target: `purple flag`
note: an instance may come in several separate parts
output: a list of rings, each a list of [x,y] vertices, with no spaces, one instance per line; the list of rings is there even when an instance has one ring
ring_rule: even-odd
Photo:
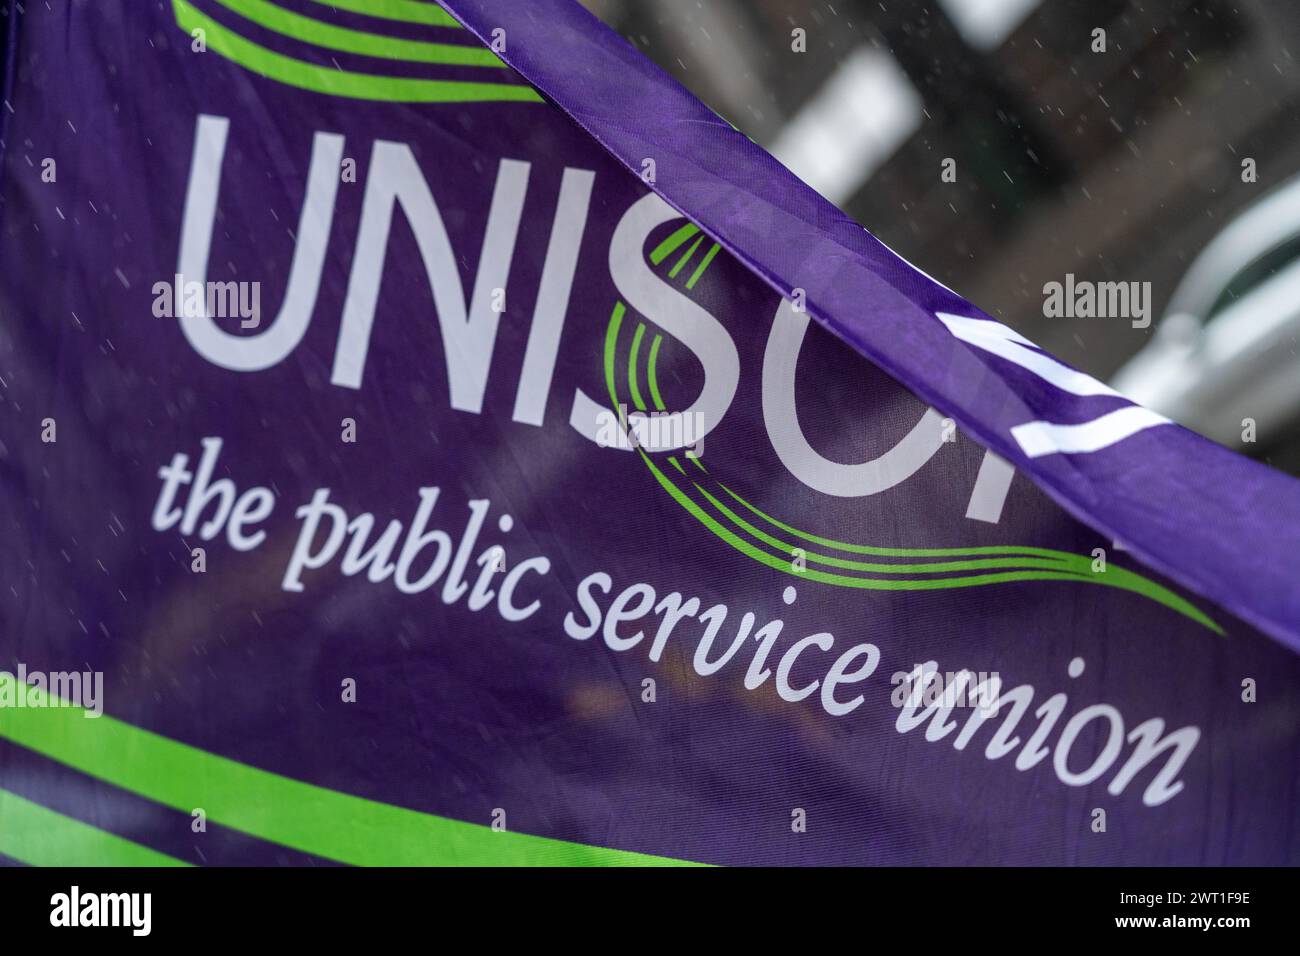
[[[8,7],[0,165],[0,859],[26,863],[1296,864],[1296,749],[1300,712],[1300,484],[1173,424],[1049,355],[891,252],[569,0],[508,4],[461,0],[180,0],[148,5],[106,1]]]

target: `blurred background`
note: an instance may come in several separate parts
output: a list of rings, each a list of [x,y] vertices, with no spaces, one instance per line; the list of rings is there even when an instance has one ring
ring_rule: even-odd
[[[1275,0],[583,0],[586,6],[709,105],[897,252],[1055,355],[1210,437],[1300,476],[1300,28],[1300,1]],[[1137,329],[1127,318],[1050,317],[1044,285],[1081,282],[1150,282],[1150,327]]]

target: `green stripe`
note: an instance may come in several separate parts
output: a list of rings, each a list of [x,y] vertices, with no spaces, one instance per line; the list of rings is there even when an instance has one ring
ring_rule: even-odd
[[[647,407],[643,399],[639,386],[637,374],[637,367],[641,343],[645,332],[645,324],[639,322],[632,342],[628,368],[629,380],[629,389],[632,400],[636,408],[640,411],[646,411]]]
[[[812,551],[804,551],[808,562],[842,569],[883,574],[919,574],[1000,568],[1040,568],[1077,573],[1090,573],[1090,561],[1085,557],[1064,552],[1054,559],[1031,557],[1004,557],[918,563],[887,564],[857,561],[825,555]],[[787,554],[793,554],[796,547],[778,539],[755,527],[736,514],[701,486],[695,483],[695,488],[720,512],[734,524],[758,540]]]
[[[325,6],[378,18],[410,23],[461,28],[459,22],[446,11],[432,3],[414,2],[414,0],[314,0]]]
[[[294,59],[264,48],[227,29],[183,0],[172,0],[178,26],[186,32],[203,29],[209,49],[251,71],[275,81],[298,88],[333,96],[374,101],[423,103],[442,102],[478,102],[501,101],[541,102],[540,94],[526,85],[437,80],[384,76],[329,69]]]
[[[964,555],[1031,555],[1068,562],[1094,582],[1139,594],[1193,620],[1220,635],[1225,634],[1224,630],[1194,605],[1174,592],[1145,577],[1121,567],[1109,565],[1104,573],[1094,574],[1091,570],[1091,560],[1086,556],[1050,549],[1030,547],[980,547],[937,549],[895,549],[856,545],[807,534],[765,514],[729,488],[718,482],[723,491],[752,512],[782,530],[803,540],[853,553],[901,557],[952,557]]]
[[[662,411],[666,410],[658,385],[657,372],[657,356],[664,337],[660,334],[656,334],[651,347],[648,359],[647,380],[652,400],[657,410]]]
[[[216,0],[223,6],[267,29],[320,47],[379,58],[434,64],[501,67],[505,65],[493,52],[480,46],[432,43],[372,34],[340,27],[303,16],[262,0]]]
[[[96,865],[137,867],[181,867],[189,864],[29,801],[0,788],[0,853],[28,865],[58,867]]]
[[[699,227],[689,222],[675,231],[658,245],[650,254],[650,260],[655,265],[661,264],[664,259],[687,240],[699,232]]]
[[[674,865],[683,861],[505,831],[386,804],[302,782],[221,757],[106,716],[88,720],[80,708],[0,708],[0,735],[60,763],[187,814],[200,807],[211,821],[256,837],[329,859],[357,865]],[[89,845],[77,864],[112,861],[95,854],[101,847]],[[28,688],[28,699],[45,700],[45,694]],[[12,675],[0,672],[0,684],[17,682]]]
[[[668,274],[669,278],[675,278],[689,260],[691,259],[703,240],[703,236],[698,236],[695,241],[678,260],[671,269]]]
[[[800,539],[826,547],[853,553],[879,556],[913,558],[922,557],[950,557],[984,555],[1029,555],[1050,558],[1069,557],[1069,553],[1051,549],[1026,546],[987,546],[935,549],[889,548],[848,543],[806,533],[766,514],[728,487],[719,482],[719,486],[735,500],[756,515],[779,529]]]
[[[795,570],[788,555],[773,555],[761,550],[712,517],[662,473],[644,451],[638,448],[638,453],[657,481],[684,508],[716,535],[735,548],[758,562],[797,578],[859,589],[911,591],[934,590],[986,585],[1016,581],[1052,580],[1100,583],[1101,575],[1086,579],[1067,572],[1043,571],[1001,572],[954,578],[908,579],[896,580],[846,576],[808,568],[802,571]]]
[[[795,548],[746,522],[697,483],[693,486],[725,517],[760,541],[783,552],[779,557],[768,554],[726,528],[671,482],[642,451],[642,457],[655,476],[684,508],[716,535],[755,560],[803,578],[852,587],[892,590],[935,589],[1031,580],[1068,580],[1105,585],[1146,597],[1222,635],[1226,632],[1188,600],[1151,580],[1121,567],[1110,565],[1105,572],[1093,573],[1088,557],[1045,548],[984,547],[941,549],[893,549],[851,544],[806,534],[767,515],[719,482],[721,489],[757,516],[794,537],[846,552],[891,557],[954,557],[966,555],[991,555],[987,560],[937,562],[918,565],[884,565],[852,561],[807,551],[805,557],[815,564],[873,573],[921,574],[988,567],[1040,568],[1044,571],[1016,571],[1011,573],[920,579],[932,583],[921,589],[916,581],[883,581],[829,574],[813,568],[795,571],[791,564]],[[616,407],[611,343],[607,337],[607,381]],[[651,348],[648,377],[654,381],[657,349]],[[694,455],[687,456],[701,471],[708,471]],[[634,358],[629,364],[629,385],[634,381]],[[674,456],[670,461],[683,476],[685,472]],[[697,276],[707,266],[707,259],[697,271]]]
[[[719,244],[714,243],[689,279],[686,284],[687,289],[693,289],[712,261],[717,254],[720,248]]]

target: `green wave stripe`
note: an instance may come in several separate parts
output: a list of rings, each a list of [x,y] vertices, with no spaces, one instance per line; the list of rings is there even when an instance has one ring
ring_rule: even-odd
[[[967,561],[949,561],[914,564],[888,564],[858,561],[805,550],[806,561],[848,571],[863,571],[878,574],[912,575],[937,574],[947,571],[973,571],[991,568],[1042,568],[1074,574],[1091,574],[1091,565],[1086,558],[1068,551],[1052,551],[1048,557],[1014,557],[978,558]],[[695,489],[718,511],[734,525],[779,552],[788,563],[796,547],[755,527],[726,506],[699,484],[692,483]],[[628,390],[638,411],[648,411],[637,384],[637,356],[647,326],[640,322],[632,339],[632,349],[628,361]],[[660,412],[664,410],[662,402],[658,402]]]
[[[843,542],[803,532],[763,512],[719,481],[719,487],[737,502],[773,526],[801,540],[822,546],[851,553],[888,557],[916,558],[921,557],[951,557],[985,555],[1022,555],[1052,558],[1075,557],[1070,553],[1057,550],[1030,546],[980,546],[937,549],[889,548]]]
[[[661,264],[663,260],[686,241],[699,232],[699,227],[690,222],[675,231],[662,241],[650,254],[650,261],[655,265]]]
[[[413,0],[314,0],[324,6],[377,18],[409,23],[449,27],[460,29],[462,25],[447,12],[433,3],[417,2]]]
[[[0,853],[27,865],[57,867],[100,865],[147,867],[183,867],[189,864],[30,801],[4,789],[0,789]]]
[[[810,552],[807,556],[809,562],[851,570],[899,574],[919,574],[958,570],[973,570],[985,568],[1014,568],[1039,567],[1076,577],[1081,572],[1069,565],[1079,557],[1060,551],[1067,562],[1029,558],[1011,559],[990,559],[922,564],[887,565],[839,559]],[[743,552],[770,565],[770,559],[778,561],[781,567],[799,577],[817,579],[809,573],[811,569],[796,572],[791,566],[792,548],[741,519],[698,484],[692,484],[712,504],[737,526],[780,552],[777,556],[770,555],[735,535],[725,540],[743,543]],[[971,578],[947,578],[914,582],[851,578],[840,575],[827,575],[826,580],[833,578],[849,581],[871,581],[881,589],[922,589],[914,586],[918,583],[933,583],[945,588],[955,581],[988,580],[992,575],[975,576]],[[635,363],[639,345],[645,330],[645,324],[640,322],[635,333],[628,368],[628,383],[633,402],[639,411],[648,410],[636,386]],[[683,493],[683,498],[695,507],[687,509],[698,518],[706,513]],[[612,377],[615,365],[607,361],[607,374]],[[722,527],[710,518],[710,530]],[[663,473],[651,466],[657,477],[664,478]],[[614,351],[610,346],[607,337],[607,349]],[[648,455],[641,455],[649,463]]]
[[[921,578],[879,579],[836,574],[811,568],[799,572],[793,569],[789,555],[773,555],[761,550],[712,517],[657,468],[644,450],[637,448],[638,453],[655,478],[674,499],[708,529],[738,550],[757,561],[796,578],[860,589],[912,591],[937,590],[1002,583],[1014,581],[1051,580],[1104,583],[1094,579],[1086,579],[1067,571],[1017,571],[999,572],[952,578]]]
[[[657,358],[663,339],[662,334],[656,333],[650,350],[647,367],[647,380],[652,400],[658,411],[667,411],[658,386],[657,367]],[[699,470],[707,473],[708,469],[703,464],[698,454],[688,453],[687,458]],[[674,269],[674,273],[701,243],[699,238]],[[674,455],[667,460],[680,472],[686,473]],[[645,406],[634,393],[633,397],[640,411],[647,411]],[[635,376],[635,356],[628,371]]]
[[[721,248],[718,243],[714,243],[708,251],[699,265],[687,281],[685,286],[688,290],[693,289]]]
[[[904,557],[959,557],[969,553],[996,556],[977,560],[934,562],[919,564],[887,564],[855,561],[822,554],[804,549],[807,560],[825,566],[876,573],[914,574],[989,568],[1042,568],[1091,575],[1090,559],[1069,552],[1047,549],[1030,549],[1026,555],[1007,549],[992,547],[961,549],[890,549],[847,546],[845,550]],[[785,555],[792,555],[797,546],[778,539],[747,522],[732,511],[700,485],[694,484],[695,488],[720,512],[752,537],[780,550]],[[636,371],[639,349],[646,327],[644,323],[639,323],[633,339],[628,368],[629,393],[637,410],[648,411],[639,389]],[[657,410],[667,411],[657,387],[657,369],[658,343],[663,337],[657,334],[647,364],[647,379],[656,384],[651,393]],[[616,342],[618,331],[615,326],[612,339],[607,333],[606,350],[607,377],[612,380],[616,367]],[[783,529],[793,531],[790,527],[770,518],[719,482],[721,488],[756,514]],[[621,323],[625,308],[618,314]],[[800,534],[805,540],[813,537]]]
[[[1090,562],[1081,556],[1062,552],[1060,558],[1012,557],[983,558],[922,563],[885,564],[844,559],[805,550],[806,560],[812,563],[848,570],[885,574],[918,574],[998,568],[1040,568],[1078,573],[1090,573]],[[745,531],[752,537],[788,555],[794,554],[794,547],[768,534],[744,520],[700,485],[694,484],[695,488],[724,516],[734,525]]]
[[[1112,566],[1103,574],[1081,574],[1068,571],[1036,570],[997,572],[945,578],[918,578],[880,579],[829,573],[810,567],[798,572],[794,569],[788,553],[774,555],[760,549],[706,512],[659,469],[644,451],[638,448],[637,452],[658,483],[689,513],[703,524],[707,529],[737,550],[758,562],[795,578],[863,590],[910,591],[944,590],[1015,582],[1058,581],[1108,586],[1130,591],[1152,599],[1222,635],[1223,630],[1194,606],[1177,595],[1127,570]]]
[[[632,341],[628,369],[628,377],[629,393],[636,408],[641,411],[646,411],[646,406],[639,385],[637,373],[639,354],[646,328],[644,323],[639,323]]]
[[[648,359],[647,381],[652,400],[659,411],[666,410],[658,385],[657,366],[657,358],[663,339],[662,334],[656,334],[653,340]]]
[[[269,30],[319,47],[379,58],[432,64],[499,67],[506,66],[491,50],[478,46],[426,42],[367,33],[337,26],[310,18],[280,7],[265,0],[216,0],[220,5]]]
[[[1134,593],[1154,601],[1222,635],[1224,631],[1214,621],[1180,595],[1132,571],[1112,565],[1104,572],[1094,574],[1089,557],[1059,550],[1031,547],[985,547],[934,549],[877,548],[807,534],[764,513],[721,482],[716,483],[728,496],[774,527],[801,540],[853,554],[908,558],[937,557],[951,560],[914,564],[886,564],[858,561],[804,550],[808,563],[871,574],[904,575],[900,578],[877,578],[838,574],[811,567],[796,571],[790,559],[796,547],[748,522],[696,481],[689,484],[730,524],[724,524],[662,472],[643,450],[636,449],[656,479],[682,507],[718,537],[756,561],[798,578],[856,588],[879,590],[933,590],[1023,581],[1056,580],[1105,585]],[[605,341],[605,372],[612,403],[619,406],[615,378],[618,328],[611,322]],[[646,325],[638,324],[628,368],[629,391],[638,410],[647,411],[637,387],[638,346]],[[655,384],[651,391],[657,411],[667,410],[657,387],[658,335],[647,362],[647,380]],[[683,226],[656,248],[658,263],[695,233]],[[1012,569],[1000,572],[936,577],[906,577],[999,568]],[[712,248],[691,279],[696,281],[714,257]],[[674,455],[668,460],[684,477],[686,473]],[[750,538],[779,551],[775,555],[757,546]],[[620,301],[616,306],[620,325],[626,310]],[[736,533],[737,529],[750,535],[748,539]]]
[[[698,236],[690,246],[677,261],[668,273],[669,278],[675,278],[682,269],[693,256],[703,241],[704,236]]]
[[[207,48],[253,72],[280,83],[321,94],[361,100],[416,103],[453,102],[542,102],[540,95],[530,87],[525,85],[380,76],[326,68],[292,58],[260,46],[227,29],[183,0],[173,0],[173,8],[178,26],[187,33],[197,29],[205,31]]]
[[[346,864],[392,866],[451,865],[693,865],[684,861],[506,831],[386,804],[292,779],[198,749],[107,716],[87,720],[79,707],[0,708],[0,736],[91,776],[184,813],[203,807],[210,821],[258,838]],[[117,844],[86,842],[79,847],[70,842],[67,850],[76,865],[126,861],[127,851]],[[49,699],[43,692],[28,689],[29,699]],[[17,679],[0,671],[0,684]]]
[[[1225,633],[1211,619],[1184,598],[1151,580],[1121,567],[1109,564],[1105,572],[1093,572],[1090,559],[1086,556],[1061,551],[1057,560],[1028,557],[984,559],[912,565],[875,566],[836,559],[806,551],[806,560],[824,565],[864,571],[877,571],[881,567],[887,569],[882,573],[925,573],[952,570],[1005,567],[1014,568],[1042,568],[1067,572],[1080,582],[1100,584],[1135,593],[1161,604],[1220,634]],[[785,557],[794,554],[791,546],[760,531],[735,514],[706,490],[695,484],[702,495],[735,524],[765,543],[778,548]]]

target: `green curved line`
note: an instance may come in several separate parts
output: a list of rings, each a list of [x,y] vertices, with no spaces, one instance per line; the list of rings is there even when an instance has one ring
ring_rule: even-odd
[[[1093,582],[1137,593],[1170,608],[1219,634],[1225,633],[1221,627],[1187,600],[1157,583],[1124,568],[1108,565],[1106,573],[1093,575],[1088,557],[1058,550],[1030,547],[980,547],[937,549],[894,549],[852,544],[805,533],[766,514],[724,484],[719,481],[719,487],[744,507],[779,529],[802,540],[851,553],[910,558],[921,557],[952,557],[984,554],[1006,556],[1023,555],[1057,559],[1077,568]]]
[[[1080,563],[1085,567],[1091,568],[1086,559],[1076,555],[1062,554],[1074,560],[1052,559],[1033,557],[1001,557],[914,564],[885,564],[838,558],[803,549],[807,561],[835,568],[885,574],[918,574],[973,570],[988,568],[1038,568],[1083,573]],[[695,488],[720,512],[752,537],[788,555],[793,555],[795,547],[770,535],[747,522],[697,483],[693,483]]]
[[[220,4],[248,20],[274,32],[325,48],[379,58],[432,64],[501,67],[506,66],[491,50],[476,46],[426,42],[373,34],[337,26],[304,16],[262,0],[215,0]]]
[[[779,529],[811,543],[852,553],[886,557],[918,558],[923,557],[955,557],[980,555],[1009,557],[1016,556],[1028,556],[1067,561],[1080,557],[1069,552],[1035,547],[1007,547],[989,546],[943,549],[921,549],[887,548],[846,543],[805,533],[766,514],[721,482],[719,486],[735,500],[758,516]],[[657,362],[661,335],[656,337],[648,358],[647,378],[651,386],[651,394],[658,411],[666,411],[666,406],[657,388]],[[606,336],[606,371],[607,383],[614,406],[618,404],[613,385],[615,367],[614,346]],[[645,410],[644,406],[638,401],[638,409]]]
[[[1075,556],[1068,552],[1028,546],[979,546],[937,549],[891,548],[852,544],[806,533],[766,514],[724,484],[719,481],[719,486],[736,501],[759,517],[781,530],[802,540],[823,546],[852,553],[889,557],[915,558],[920,557],[952,557],[982,555],[1019,555],[1061,559]]]
[[[686,283],[686,289],[693,289],[717,254],[720,248],[719,243],[714,243],[706,254],[704,258]]]
[[[86,719],[82,708],[40,706],[0,709],[0,736],[81,772],[188,815],[202,807],[208,820],[258,838],[346,864],[383,866],[452,865],[492,866],[515,865],[689,865],[686,861],[508,831],[384,803],[304,782],[216,755],[108,716]],[[48,700],[46,692],[26,688],[29,699]],[[80,858],[74,861],[78,865],[102,863],[108,860]],[[0,684],[18,682],[11,674],[0,672]]]
[[[788,556],[775,556],[761,550],[713,518],[660,471],[644,451],[638,447],[637,451],[656,479],[676,501],[709,530],[736,549],[757,561],[799,579],[810,580],[858,589],[911,591],[916,590],[936,590],[1030,580],[1058,580],[1081,581],[1091,580],[1066,571],[1010,571],[951,578],[880,579],[842,575],[809,568],[802,571],[795,570]]]
[[[981,554],[1006,556],[1025,555],[1060,560],[1095,582],[1140,594],[1194,620],[1219,634],[1226,633],[1214,621],[1185,599],[1157,583],[1124,568],[1108,565],[1105,579],[1091,571],[1091,562],[1088,557],[1058,550],[1029,547],[983,547],[936,549],[891,549],[851,544],[807,534],[764,513],[719,481],[719,486],[737,502],[776,527],[803,540],[852,553],[911,558],[918,557],[950,557]]]
[[[461,29],[461,24],[446,11],[432,3],[413,2],[415,0],[314,0],[325,6],[378,18],[410,23],[449,27]]]
[[[885,557],[919,558],[926,557],[942,557],[951,558],[983,555],[1004,557],[1027,556],[1070,562],[1080,557],[1069,552],[1030,546],[979,546],[939,549],[890,548],[854,544],[809,534],[769,516],[720,481],[718,486],[739,503],[759,517],[781,530],[798,538],[821,546],[851,553]],[[688,223],[665,240],[650,256],[658,264],[675,248],[699,230]],[[650,351],[647,378],[657,384],[658,345]],[[609,370],[607,374],[611,396],[617,406],[613,385],[613,361],[611,357],[607,362]],[[657,389],[652,388],[652,396],[659,411],[667,410],[662,397],[657,395]],[[701,268],[707,268],[709,262],[703,262]]]
[[[1226,631],[1212,619],[1193,604],[1176,593],[1143,576],[1124,568],[1109,564],[1105,573],[1089,575],[1098,583],[1140,595],[1164,606],[1200,624],[1220,636],[1226,636]]]
[[[658,385],[657,370],[657,356],[664,337],[660,334],[656,334],[651,347],[648,359],[647,380],[652,400],[657,410],[662,411],[666,410]]]
[[[1140,594],[1222,634],[1222,630],[1206,615],[1182,597],[1154,582],[1123,568],[1109,565],[1105,572],[1093,572],[1091,561],[1086,556],[1062,552],[1059,560],[1029,557],[979,559],[916,565],[875,565],[833,558],[805,551],[806,560],[833,567],[882,573],[921,573],[984,568],[1040,568],[1067,571],[1083,580]],[[741,519],[702,487],[695,483],[696,488],[720,511],[736,524],[760,540],[789,554],[793,553],[787,544],[764,533]]]
[[[654,265],[658,265],[670,254],[692,236],[699,232],[699,227],[689,222],[679,228],[661,242],[650,254],[650,260]]]
[[[711,532],[737,550],[760,563],[796,578],[863,590],[908,591],[942,590],[1017,582],[1060,581],[1108,586],[1130,591],[1149,598],[1201,624],[1219,635],[1225,634],[1221,628],[1189,602],[1151,582],[1121,568],[1109,568],[1105,574],[1080,574],[1067,571],[1038,570],[1001,572],[942,578],[879,579],[835,574],[811,568],[796,570],[787,556],[776,556],[760,550],[706,513],[657,468],[642,449],[636,450],[661,486],[685,509]]]
[[[917,565],[883,565],[842,559],[805,551],[806,560],[827,566],[867,572],[894,574],[920,574],[994,567],[1042,569],[958,577],[892,580],[847,577],[808,568],[796,572],[789,557],[793,552],[791,546],[747,523],[696,482],[693,486],[727,518],[759,540],[784,552],[780,558],[767,554],[725,528],[657,469],[643,450],[637,449],[661,485],[668,487],[673,498],[716,535],[751,558],[795,576],[850,587],[889,590],[925,590],[1031,580],[1069,580],[1118,588],[1146,597],[1222,635],[1224,630],[1193,604],[1159,584],[1133,572],[1111,565],[1105,572],[1093,573],[1088,557],[1058,550],[1027,547],[1022,549],[990,547],[942,549],[889,549],[849,544],[805,534],[761,512],[719,481],[721,488],[756,515],[799,538],[853,553],[900,557],[947,557],[982,554],[998,556],[980,560],[939,562]],[[613,345],[607,337],[606,378],[613,403],[618,406],[614,377]],[[650,350],[648,377],[656,378],[657,349]],[[629,386],[635,381],[635,349],[629,361]],[[665,410],[661,398],[655,398],[658,409]],[[639,408],[645,409],[637,394],[633,394]],[[933,582],[930,587],[919,587],[920,581]],[[685,475],[675,458],[671,462]]]
[[[208,49],[255,73],[282,84],[327,95],[371,101],[422,103],[449,102],[542,102],[540,95],[529,86],[522,85],[392,77],[329,69],[294,59],[264,48],[227,29],[183,0],[172,0],[177,25],[187,33],[199,28],[205,31]]]
[[[670,270],[668,274],[669,278],[675,278],[685,265],[691,259],[703,240],[703,236],[699,236],[691,246],[687,249]]]
[[[631,397],[637,409],[643,411],[647,409],[641,394],[636,372],[640,348],[645,332],[645,323],[638,323],[632,342],[628,368],[629,372],[629,389]]]
[[[889,565],[840,559],[812,552],[807,554],[808,560],[818,564],[845,569],[888,574],[915,574],[986,568],[1043,568],[1079,573],[1076,569],[1062,565],[1079,563],[1079,556],[1060,551],[1062,559],[1048,561],[1032,558],[1020,559],[991,559],[915,564]],[[792,547],[756,528],[739,517],[698,484],[693,485],[720,511],[734,523],[758,539],[788,555],[792,553]],[[628,363],[628,387],[634,405],[640,412],[647,409],[638,385],[637,370],[640,346],[645,330],[643,321],[638,326],[633,338]],[[606,346],[606,375],[614,405],[618,405],[614,382],[617,330],[611,320],[612,337],[607,329]]]
[[[634,340],[629,362],[629,390],[637,410],[644,412],[648,410],[640,392],[636,373],[639,343],[644,326],[642,322]],[[653,342],[647,364],[647,379],[650,385],[652,397],[658,411],[665,411],[666,407],[659,392],[657,382],[657,356],[662,339],[662,335],[657,334]],[[697,469],[707,474],[708,470],[701,462],[698,455],[687,450],[685,457],[694,464]],[[685,474],[684,470],[675,457],[668,459],[678,470]]]
[[[30,801],[6,790],[0,789],[0,853],[30,866],[63,867],[85,866],[89,863],[129,867],[186,867],[190,864]]]

